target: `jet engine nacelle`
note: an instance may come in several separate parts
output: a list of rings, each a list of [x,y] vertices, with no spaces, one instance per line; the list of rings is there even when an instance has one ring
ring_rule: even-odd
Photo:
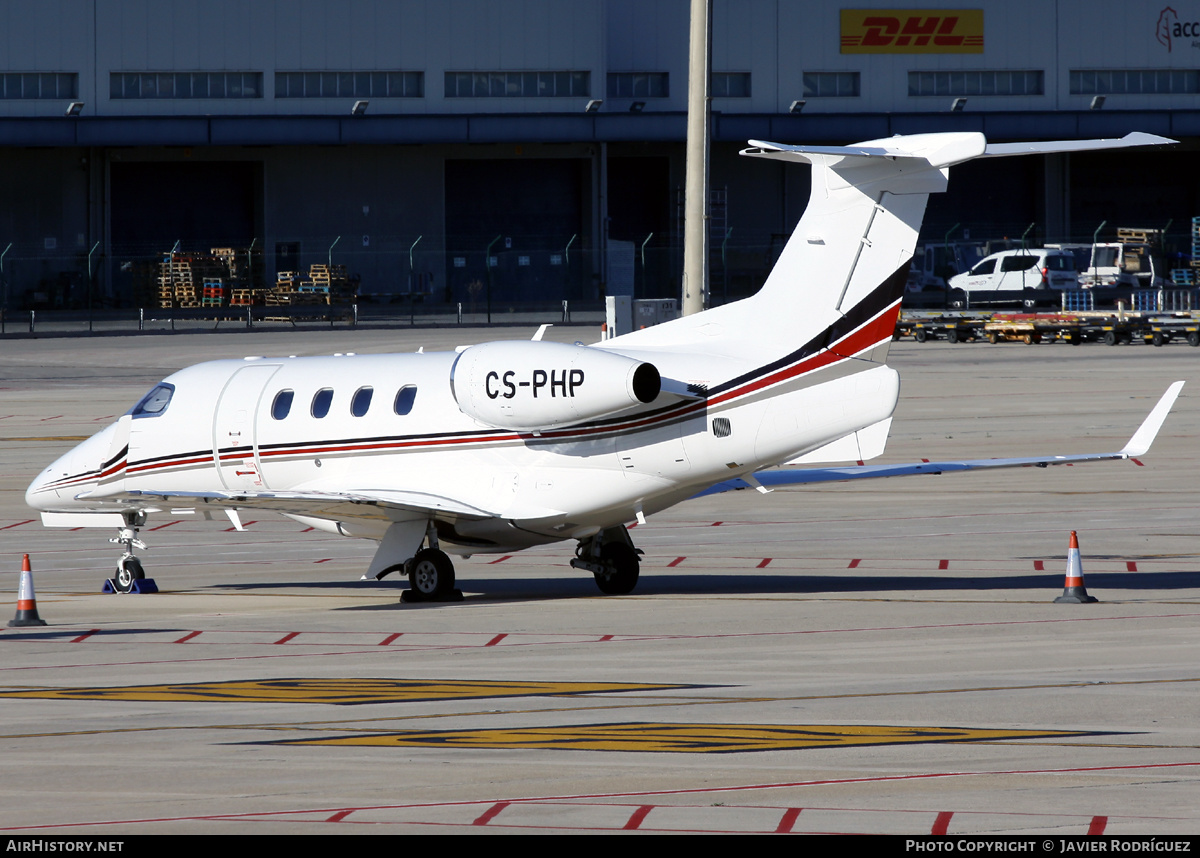
[[[471,346],[460,353],[451,370],[451,389],[461,411],[482,423],[493,427],[527,431],[538,431],[575,424],[614,414],[656,399],[661,389],[661,377],[655,365],[609,352],[584,346],[537,341],[500,341]]]

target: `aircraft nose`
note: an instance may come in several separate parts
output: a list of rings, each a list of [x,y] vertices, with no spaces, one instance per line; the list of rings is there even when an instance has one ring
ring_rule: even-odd
[[[31,483],[27,489],[25,495],[26,504],[35,509],[43,510],[50,509],[54,502],[60,500],[60,494],[50,486],[55,478],[57,462],[42,471]]]

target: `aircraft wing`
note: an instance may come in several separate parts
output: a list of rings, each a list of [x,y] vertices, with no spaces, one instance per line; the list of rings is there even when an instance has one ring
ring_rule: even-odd
[[[395,512],[412,513],[450,519],[482,520],[495,517],[495,513],[453,499],[422,492],[371,489],[366,491],[329,492],[234,492],[162,491],[146,490],[112,493],[94,492],[80,498],[111,502],[118,506],[144,506],[157,503],[169,503],[175,506],[192,505],[200,509],[207,507],[222,509],[260,509],[335,520],[356,519],[393,520]]]
[[[1113,453],[1080,454],[933,462],[927,461],[911,463],[800,469],[777,469],[758,472],[751,477],[726,480],[692,496],[697,497],[750,488],[766,491],[769,486],[795,485],[924,474],[938,474],[983,469],[1023,467],[1038,467],[1094,461],[1127,459],[1146,454],[1185,383],[1177,380],[1168,389],[1123,449]]]

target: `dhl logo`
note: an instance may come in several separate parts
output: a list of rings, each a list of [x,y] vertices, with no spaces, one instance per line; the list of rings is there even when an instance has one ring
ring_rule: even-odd
[[[841,10],[841,53],[983,53],[984,43],[983,10]]]

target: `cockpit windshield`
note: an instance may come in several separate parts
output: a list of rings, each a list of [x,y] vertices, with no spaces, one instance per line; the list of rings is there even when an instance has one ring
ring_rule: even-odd
[[[166,411],[170,403],[175,389],[173,385],[160,383],[145,395],[128,413],[134,418],[157,417]]]

